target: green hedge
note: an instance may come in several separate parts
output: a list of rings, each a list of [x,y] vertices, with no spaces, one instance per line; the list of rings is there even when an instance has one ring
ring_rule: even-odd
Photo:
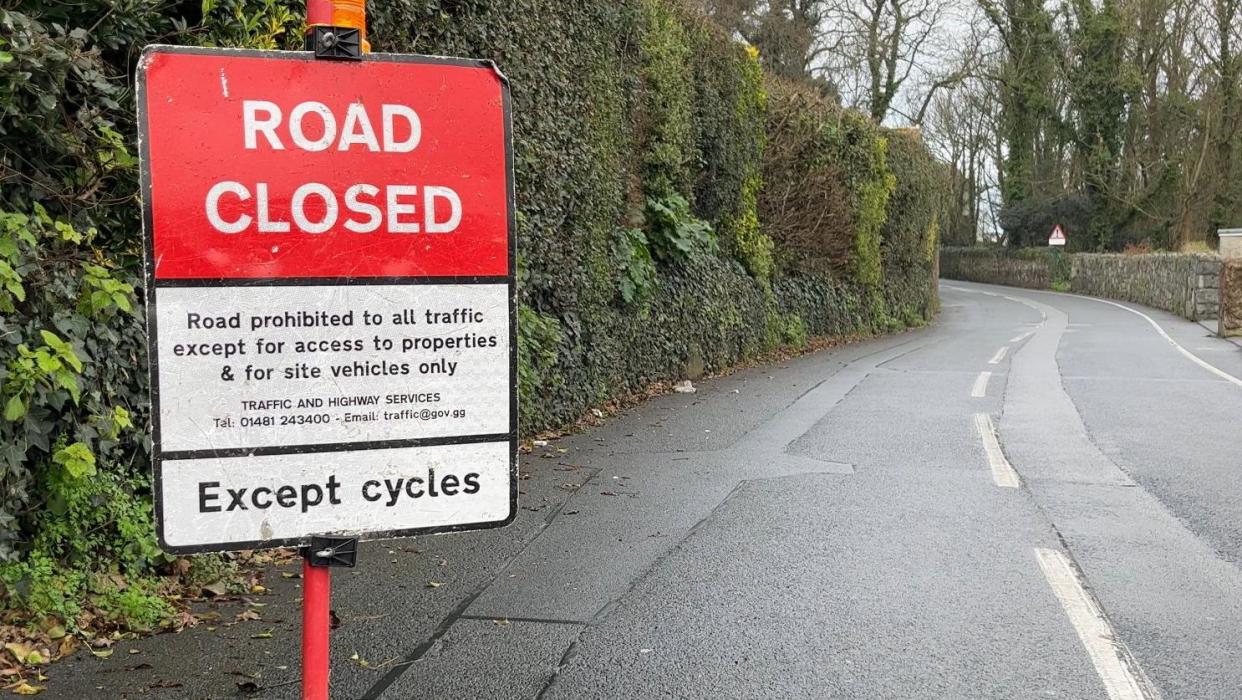
[[[934,246],[934,213],[921,214],[939,184],[925,173],[936,166],[916,138],[896,140],[863,117],[761,73],[757,55],[672,0],[621,0],[605,3],[552,0],[392,0],[371,7],[370,36],[375,50],[475,56],[495,59],[512,81],[518,214],[522,430],[526,434],[573,419],[592,406],[651,382],[682,377],[689,363],[714,371],[782,345],[800,345],[810,336],[869,333],[925,321],[935,310],[928,246]],[[283,0],[215,0],[171,4],[16,0],[0,11],[0,166],[0,333],[0,378],[5,406],[0,503],[0,574],[7,605],[53,613],[75,626],[87,598],[100,605],[121,594],[115,573],[143,583],[124,590],[152,591],[150,573],[171,570],[152,544],[145,373],[142,343],[139,232],[131,75],[140,46],[153,42],[290,48],[297,45],[302,3]],[[128,599],[119,625],[141,624],[148,610]]]
[[[943,278],[1016,286],[1038,289],[1055,289],[1066,291],[1070,286],[1073,254],[1047,247],[1023,248],[1013,249],[997,246],[973,246],[969,247],[944,247],[939,251],[940,273]]]
[[[812,88],[771,77],[766,131],[770,137],[763,161],[763,173],[768,186],[760,192],[760,218],[768,234],[780,245],[782,268],[835,274],[872,289],[882,284],[881,231],[896,178],[887,165],[888,140],[880,128],[857,112],[841,109]]]
[[[894,130],[888,132],[887,163],[891,171],[898,174],[887,208],[887,216],[881,230],[881,255],[888,306],[907,324],[929,317],[938,310],[939,300],[934,284],[928,284],[928,270],[934,266],[938,252],[941,226],[940,217],[948,191],[949,183],[947,167],[933,158],[916,130]]]

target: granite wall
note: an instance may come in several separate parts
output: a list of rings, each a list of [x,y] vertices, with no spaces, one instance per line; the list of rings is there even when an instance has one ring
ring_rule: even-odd
[[[1223,337],[1242,336],[1242,258],[1227,259],[1222,266],[1220,281],[1220,300],[1219,333]]]
[[[946,278],[1032,288],[1053,288],[1085,295],[1137,303],[1165,310],[1192,320],[1217,319],[1221,304],[1222,259],[1217,256],[1206,254],[1158,253],[1132,255],[1080,253],[1070,254],[1044,249],[1035,249],[1013,252],[1000,248],[942,248],[940,255],[941,276]],[[1234,273],[1242,276],[1242,269]]]

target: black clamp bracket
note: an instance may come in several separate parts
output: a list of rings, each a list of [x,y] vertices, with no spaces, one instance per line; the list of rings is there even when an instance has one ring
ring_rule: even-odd
[[[306,35],[306,50],[312,51],[316,59],[351,60],[362,60],[362,34],[358,28],[317,25],[313,25]]]
[[[302,555],[307,558],[311,566],[324,567],[336,567],[355,568],[357,558],[358,538],[354,537],[328,536],[312,536],[310,545],[302,548]]]

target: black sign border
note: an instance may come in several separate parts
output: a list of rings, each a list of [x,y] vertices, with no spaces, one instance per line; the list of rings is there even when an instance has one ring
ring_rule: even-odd
[[[151,397],[151,458],[154,475],[153,495],[157,542],[169,554],[189,554],[305,546],[312,536],[340,534],[367,541],[498,528],[511,524],[518,515],[518,385],[516,269],[516,204],[510,83],[507,78],[491,60],[405,54],[368,53],[364,62],[404,63],[468,67],[489,70],[501,83],[507,186],[508,247],[507,273],[504,277],[486,276],[471,277],[319,278],[175,279],[157,283],[154,277],[152,191],[150,164],[146,67],[152,54],[176,54],[258,58],[315,63],[314,53],[247,49],[190,47],[158,44],[145,46],[137,66],[135,99],[137,105],[142,205],[148,368]],[[158,287],[280,286],[430,284],[495,284],[503,282],[508,285],[509,324],[510,414],[509,432],[504,434],[289,446],[281,448],[250,448],[164,453],[161,448],[156,304]],[[308,533],[304,537],[174,546],[165,541],[162,463],[172,455],[182,459],[243,454],[308,454],[453,444],[479,444],[503,441],[509,443],[509,515],[501,520],[430,527],[374,531],[343,531],[336,533]]]

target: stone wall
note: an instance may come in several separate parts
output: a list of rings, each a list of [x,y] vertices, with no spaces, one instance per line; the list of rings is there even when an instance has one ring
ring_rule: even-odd
[[[1192,320],[1216,319],[1218,314],[1221,259],[1213,255],[1195,254],[1157,253],[1138,255],[1080,253],[1072,255],[1071,290],[1076,293],[1137,303],[1165,310]]]
[[[999,249],[981,248],[942,248],[939,257],[940,278],[962,280],[1048,290],[1051,285],[1050,269],[1047,260],[1042,257],[1031,259],[1001,253]]]
[[[1014,252],[999,248],[942,248],[940,256],[941,277],[1030,288],[1050,288],[1053,282],[1059,282],[1074,293],[1142,304],[1171,312],[1192,320],[1216,319],[1219,314],[1222,260],[1218,256],[1204,254],[1156,253],[1139,255],[1078,253],[1068,254],[1042,249],[1032,249]]]
[[[1242,336],[1242,259],[1227,259],[1222,266],[1220,281],[1220,300],[1219,333],[1223,337]]]

